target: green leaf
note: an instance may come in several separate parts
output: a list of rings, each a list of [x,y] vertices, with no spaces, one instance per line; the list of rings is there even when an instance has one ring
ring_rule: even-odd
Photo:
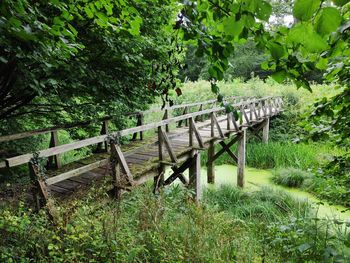
[[[321,11],[319,15],[317,16],[315,26],[317,32],[322,35],[326,35],[331,33],[337,30],[337,29],[340,25],[342,20],[342,17],[338,9],[337,9],[333,7],[326,7],[321,10]]]
[[[90,19],[94,17],[94,15],[90,8],[87,6],[86,7],[85,5],[84,10],[88,18],[90,18]]]
[[[324,58],[320,58],[316,65],[316,69],[317,68],[321,70],[326,70],[328,66],[328,59]]]
[[[277,60],[283,57],[286,53],[284,48],[281,44],[272,42],[270,43],[269,44],[269,49],[272,56],[275,60]]]
[[[322,0],[296,0],[295,5],[294,3],[293,13],[294,17],[302,21],[307,21],[311,19],[316,11],[317,11],[320,5],[321,1]]]
[[[262,20],[267,21],[268,21],[272,13],[272,7],[269,3],[265,1],[261,1],[258,5],[256,12],[256,17]]]
[[[286,79],[287,75],[287,73],[283,70],[281,71],[279,71],[272,74],[272,77],[276,82],[281,83]]]
[[[142,18],[138,16],[133,19],[133,20],[128,23],[130,23],[130,27],[131,27],[129,31],[131,34],[135,36],[140,34],[140,29],[142,22]]]
[[[302,253],[312,247],[311,246],[309,243],[303,243],[305,244],[301,244],[298,248],[299,252],[301,252]]]
[[[288,41],[293,43],[296,44],[301,44],[307,51],[312,52],[319,52],[323,51],[328,48],[327,42],[318,34],[316,33],[311,24],[300,23],[291,29],[288,35]]]
[[[223,20],[223,22],[224,32],[228,35],[234,36],[238,36],[242,31],[244,27],[244,23],[243,20],[235,21],[235,18],[232,16],[229,17]]]
[[[350,0],[333,0],[334,4],[338,6],[343,6],[348,3],[350,2]]]

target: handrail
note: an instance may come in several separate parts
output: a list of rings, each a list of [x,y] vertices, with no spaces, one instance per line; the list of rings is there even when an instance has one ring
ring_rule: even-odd
[[[160,126],[168,125],[168,124],[207,114],[218,112],[225,110],[225,107],[216,107],[218,108],[209,109],[196,112],[190,113],[175,117],[156,122],[135,127],[126,129],[108,134],[101,135],[79,141],[74,142],[67,144],[62,145],[39,151],[39,157],[48,157],[64,153],[73,150],[96,144],[104,142],[110,137],[117,136],[121,137],[148,130],[157,128]],[[20,165],[29,162],[33,156],[33,154],[26,154],[8,158],[5,161],[7,167],[11,167]],[[247,105],[258,102],[265,101],[272,98],[280,98],[278,97],[266,97],[264,98],[251,100],[233,104],[232,107],[238,107]]]
[[[10,141],[21,139],[37,135],[45,134],[65,129],[68,129],[77,127],[84,126],[97,122],[110,120],[115,116],[104,116],[106,117],[99,118],[95,120],[85,121],[79,122],[60,125],[55,126],[48,128],[39,129],[35,130],[22,132],[8,135],[0,136],[0,143]],[[212,100],[209,100],[201,102],[190,103],[186,104],[181,104],[175,105],[161,109],[162,108],[155,108],[143,111],[138,111],[126,113],[125,112],[124,116],[130,116],[145,115],[149,113],[160,112],[167,110],[171,110],[188,107],[192,107],[200,105],[205,105],[217,102],[217,98]],[[230,98],[240,98],[238,97],[227,97]]]

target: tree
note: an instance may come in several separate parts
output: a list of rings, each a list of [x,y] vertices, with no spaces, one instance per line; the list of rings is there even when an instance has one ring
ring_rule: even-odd
[[[34,116],[44,116],[46,121],[56,123],[65,120],[78,120],[135,109],[151,101],[156,94],[162,92],[163,86],[158,84],[164,78],[168,65],[177,62],[177,57],[172,55],[176,49],[171,32],[171,19],[176,13],[176,6],[173,1],[139,0],[115,1],[117,0],[89,1],[78,0],[72,1],[39,1],[19,0],[15,1],[3,0],[0,6],[0,121],[7,122],[12,118],[25,115],[27,120]]]
[[[185,1],[182,9],[180,22],[184,40],[197,40],[197,53],[205,54],[210,57],[211,65],[208,72],[212,81],[212,90],[219,95],[219,89],[214,81],[224,79],[224,72],[229,68],[228,59],[234,51],[234,45],[250,38],[260,47],[266,50],[271,58],[262,64],[263,70],[270,70],[274,72],[272,76],[277,82],[282,82],[288,78],[294,82],[298,88],[302,87],[312,91],[307,77],[309,73],[317,69],[328,70],[326,81],[339,83],[343,88],[343,92],[328,103],[329,107],[323,107],[323,113],[333,111],[332,118],[337,119],[332,127],[342,134],[343,140],[348,135],[344,127],[348,127],[348,120],[342,120],[341,116],[337,116],[338,112],[344,114],[350,104],[349,95],[349,32],[350,24],[349,19],[350,13],[348,0],[334,0],[332,6],[328,1],[316,0],[295,0],[292,11],[295,21],[292,27],[281,26],[271,30],[265,25],[269,20],[273,10],[271,5],[268,1],[248,0],[220,1],[216,0],[201,1]],[[322,111],[317,111],[319,117]]]

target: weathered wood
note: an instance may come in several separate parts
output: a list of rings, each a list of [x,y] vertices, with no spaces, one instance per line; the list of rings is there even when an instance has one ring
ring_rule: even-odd
[[[220,143],[222,147],[222,149],[215,154],[212,158],[212,161],[214,161],[221,156],[224,152],[228,152],[235,162],[237,162],[237,157],[231,152],[230,147],[232,147],[239,139],[240,141],[241,134],[239,134],[235,137],[227,144],[222,141]]]
[[[205,114],[209,114],[214,112],[218,112],[224,110],[223,106],[222,108],[217,108],[205,110],[200,112],[196,112],[172,118],[165,120],[144,125],[127,129],[120,131],[112,133],[111,136],[120,136],[118,137],[126,136],[132,134],[136,132],[144,131],[157,128],[157,127],[187,119]],[[59,146],[49,149],[43,150],[39,152],[40,157],[47,157],[63,153],[69,151],[81,148],[102,142],[106,140],[108,136],[106,135],[101,135],[95,137]],[[6,163],[7,167],[11,167],[26,163],[29,161],[33,154],[25,154],[22,155],[6,159]],[[238,104],[233,106],[239,106]]]
[[[126,175],[127,177],[128,182],[132,185],[133,185],[133,177],[130,171],[124,156],[120,148],[120,146],[114,143],[112,143],[110,144],[111,150],[111,154],[114,156],[111,158],[116,158],[117,162],[119,163],[122,170]]]
[[[169,118],[169,114],[168,109],[165,109],[163,117],[163,120],[167,120]],[[169,124],[167,124],[165,125],[166,131],[167,132],[169,132]]]
[[[178,167],[172,167],[173,173],[164,181],[164,185],[168,185],[170,184],[178,178],[179,174],[182,174],[185,170],[189,168],[193,161],[193,158],[189,158]]]
[[[61,168],[61,162],[59,154],[51,156],[49,156],[47,166],[48,169],[52,168],[53,169],[57,169]],[[51,134],[50,143],[49,148],[51,148],[55,147],[59,145],[58,132],[59,131],[52,131]]]
[[[222,139],[223,138],[225,137],[221,127],[219,124],[219,123],[214,113],[213,113],[212,117],[215,125],[219,133],[219,135]]]
[[[87,165],[81,167],[58,175],[47,179],[46,180],[47,185],[51,185],[56,183],[79,175],[85,172],[90,171],[97,168],[105,165],[108,164],[108,160],[106,159],[107,160],[103,160]]]
[[[201,148],[205,148],[203,140],[199,132],[193,119],[194,118],[190,118],[190,135],[192,132],[192,137],[191,135],[192,141],[193,139],[193,134],[194,134],[197,140],[199,145]],[[193,140],[192,143],[190,143],[190,146],[194,146],[193,145]]]
[[[104,143],[101,142],[97,144],[96,152],[108,152],[108,144],[106,140]],[[108,134],[109,130],[109,122],[110,121],[106,120],[102,122],[102,126],[100,134],[103,135],[104,135]],[[104,145],[104,149],[102,149],[103,143]]]
[[[162,137],[163,142],[168,152],[170,158],[172,162],[177,163],[178,161],[176,155],[170,142],[166,134],[163,130],[162,127],[158,127],[158,133],[160,137]]]
[[[237,177],[237,184],[238,186],[243,188],[245,184],[245,167],[246,141],[246,131],[244,130],[238,140],[238,149],[237,147],[238,153],[238,158]]]
[[[269,137],[269,118],[268,118],[266,119],[265,119],[263,123],[264,123],[264,125],[262,129],[263,129],[263,133],[262,140],[264,143],[268,143]]]
[[[199,151],[193,151],[193,156],[192,158],[193,160],[189,168],[189,186],[195,189],[195,199],[198,203],[201,199],[202,195],[201,180],[200,153]]]
[[[215,145],[214,141],[210,141],[209,143],[208,154],[207,171],[207,182],[213,184],[215,183],[215,167],[213,158],[215,154]]]

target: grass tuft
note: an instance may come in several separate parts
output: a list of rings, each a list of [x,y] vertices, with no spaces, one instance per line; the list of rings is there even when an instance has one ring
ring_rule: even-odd
[[[301,187],[304,183],[307,180],[312,176],[311,173],[302,170],[297,168],[289,167],[287,168],[282,168],[276,169],[273,173],[272,181],[277,184],[289,187]]]

